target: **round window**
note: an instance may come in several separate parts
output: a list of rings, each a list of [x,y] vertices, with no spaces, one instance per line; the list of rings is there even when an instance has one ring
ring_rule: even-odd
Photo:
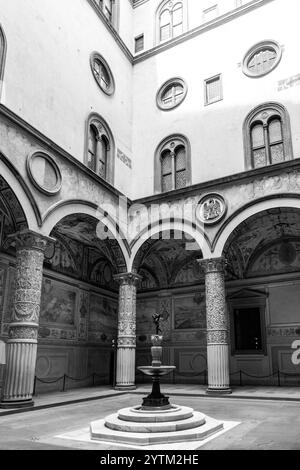
[[[106,61],[100,54],[95,52],[91,56],[91,68],[95,79],[98,85],[105,94],[109,95],[113,95],[115,88],[115,84],[113,76],[111,71]]]
[[[244,74],[250,77],[260,77],[265,75],[269,73],[278,65],[280,61],[282,56],[282,52],[281,48],[277,42],[273,41],[264,41],[264,42],[257,44],[250,49],[247,53],[244,59],[243,66],[243,70]]]
[[[49,195],[55,194],[59,192],[61,188],[61,184],[62,180],[60,171],[57,165],[53,159],[48,155],[42,152],[38,152],[28,157],[27,164],[27,170],[30,178],[33,184],[41,191]]]
[[[175,108],[181,104],[185,98],[187,93],[187,87],[184,81],[180,78],[172,78],[163,84],[158,92],[157,97],[157,104],[160,109],[165,110],[170,110]]]

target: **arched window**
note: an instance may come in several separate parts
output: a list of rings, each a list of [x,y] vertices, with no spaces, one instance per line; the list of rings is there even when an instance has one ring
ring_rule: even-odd
[[[189,184],[191,184],[191,172],[190,151],[190,147],[187,139],[182,136],[175,136],[164,140],[157,149],[155,160],[155,192],[165,192],[186,187]]]
[[[87,139],[86,162],[88,168],[113,185],[114,177],[114,158],[115,148],[112,134],[107,123],[99,116],[94,114],[89,117],[87,127]]]
[[[94,0],[99,8],[100,8],[108,21],[116,28],[118,24],[119,8],[119,0]]]
[[[293,158],[291,137],[289,119],[288,114],[284,107],[275,103],[271,103],[260,106],[251,112],[245,121],[244,132],[246,156],[246,163],[247,169],[254,168],[258,168],[273,164],[280,163]]]
[[[163,4],[159,7],[157,16],[158,20],[158,27],[159,31],[158,38],[158,42],[162,42],[180,35],[186,30],[187,25],[186,14],[183,1],[170,0],[172,1],[164,1]]]
[[[2,28],[0,24],[0,96],[1,98],[2,85],[4,73],[5,60],[6,52],[6,40],[3,29]]]

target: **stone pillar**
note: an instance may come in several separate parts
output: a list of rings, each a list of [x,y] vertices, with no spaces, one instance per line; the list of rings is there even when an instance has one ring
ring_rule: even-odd
[[[116,377],[116,390],[130,390],[135,389],[135,364],[136,342],[136,297],[137,285],[141,278],[141,277],[133,273],[128,273],[115,276],[115,279],[120,283],[119,298],[118,332],[117,366]]]
[[[13,300],[13,309],[9,332],[9,338],[7,342],[6,373],[1,406],[3,408],[13,408],[18,407],[33,406],[32,393],[33,395],[36,360],[40,305],[43,271],[44,254],[48,241],[53,240],[29,230],[25,230],[14,235],[16,242],[16,266],[15,289]]]
[[[207,327],[207,352],[208,374],[208,388],[207,393],[231,393],[230,385],[229,366],[229,331],[228,318],[226,308],[225,283],[224,277],[225,265],[225,258],[215,258],[217,259],[201,260],[199,262],[205,273],[206,297]]]

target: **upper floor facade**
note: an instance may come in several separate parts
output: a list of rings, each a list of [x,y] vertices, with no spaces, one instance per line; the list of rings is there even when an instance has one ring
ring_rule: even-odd
[[[155,0],[73,0],[71,9],[67,0],[60,0],[56,7],[52,0],[27,0],[25,8],[21,0],[0,1],[0,54],[1,104],[87,167],[87,169],[131,199],[137,199],[183,188],[297,158],[300,154],[299,71],[296,36],[299,1],[290,0],[288,7],[283,0],[222,1],[204,0],[163,1]]]

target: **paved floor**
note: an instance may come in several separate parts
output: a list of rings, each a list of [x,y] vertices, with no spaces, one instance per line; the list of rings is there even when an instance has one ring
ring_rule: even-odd
[[[93,401],[106,396],[111,397],[122,395],[124,392],[117,391],[107,386],[96,387],[77,389],[64,392],[54,392],[46,394],[42,394],[34,397],[35,406],[34,410],[55,406],[61,406],[67,403],[79,403],[85,401]],[[231,395],[225,397],[229,399],[239,398],[258,399],[265,399],[295,401],[300,401],[300,387],[269,387],[246,386],[242,387],[233,387]],[[201,385],[186,385],[162,384],[163,390],[166,394],[170,394],[174,396],[195,396],[208,398],[206,391],[206,387]],[[139,385],[135,391],[129,392],[133,394],[148,394],[150,387],[149,383],[144,385]],[[0,417],[5,415],[19,413],[23,411],[18,409],[10,410],[0,409]]]
[[[191,386],[173,387],[168,392],[172,398],[173,403],[190,406],[216,419],[230,421],[241,421],[240,425],[206,444],[201,450],[212,449],[244,449],[248,450],[259,449],[300,449],[300,428],[299,397],[298,389],[286,390],[288,397],[294,396],[298,398],[294,401],[277,400],[272,399],[271,389],[265,390],[265,393],[270,392],[267,400],[255,398],[255,389],[251,398],[239,398],[232,395],[230,399],[199,396],[194,396],[199,387],[194,391]],[[0,417],[0,449],[41,449],[45,450],[58,449],[97,449],[101,450],[124,449],[115,445],[83,444],[61,440],[56,437],[61,434],[89,427],[90,421],[103,418],[121,408],[138,404],[141,398],[139,394],[142,390],[133,393],[119,395],[111,390],[111,396],[105,398],[108,389],[88,389],[93,401],[87,401],[75,403],[44,409]],[[87,397],[87,390],[67,392],[66,396],[78,399],[80,393],[83,399]],[[102,398],[96,399],[97,393],[102,393]],[[43,396],[40,400],[45,402],[47,397]],[[190,392],[183,396],[185,391]]]

